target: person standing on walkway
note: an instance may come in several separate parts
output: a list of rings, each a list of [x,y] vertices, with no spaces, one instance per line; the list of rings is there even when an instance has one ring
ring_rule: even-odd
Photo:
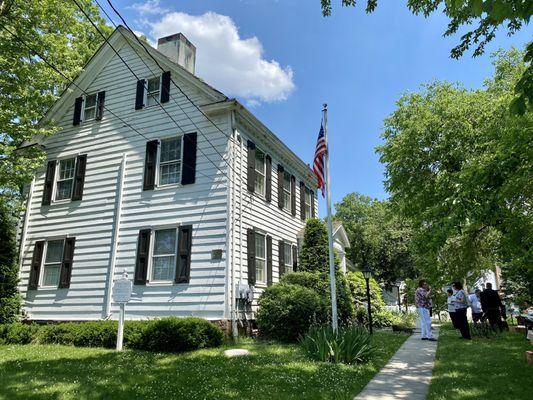
[[[462,283],[458,282],[454,282],[453,287],[455,290],[455,298],[453,302],[455,309],[456,327],[460,330],[462,338],[470,340],[471,338],[469,326],[467,318],[467,311],[468,305],[467,296],[463,289]]]
[[[501,313],[502,303],[498,292],[492,289],[492,284],[488,282],[485,289],[481,294],[481,301],[482,309],[488,319],[491,326],[493,330],[497,330],[502,328]]]
[[[453,327],[457,329],[457,327],[455,321],[455,310],[453,290],[451,289],[447,289],[447,307],[451,322],[452,322]]]
[[[418,310],[420,320],[421,334],[421,340],[437,341],[433,338],[431,328],[431,319],[430,315],[429,310],[431,306],[431,289],[425,280],[419,280],[419,286],[415,292],[415,304]]]
[[[472,313],[472,317],[474,324],[477,324],[481,319],[483,315],[480,299],[480,295],[481,291],[478,289],[476,289],[474,294],[469,295],[469,298],[471,306]]]

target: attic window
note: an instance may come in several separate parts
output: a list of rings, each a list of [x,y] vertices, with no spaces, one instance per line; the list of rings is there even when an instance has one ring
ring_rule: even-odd
[[[92,94],[91,95],[87,95],[85,98],[84,105],[84,113],[83,120],[86,121],[95,119],[96,113],[97,94]]]
[[[161,81],[160,77],[155,77],[147,80],[147,95],[146,104],[147,106],[151,106],[156,105],[160,101]]]

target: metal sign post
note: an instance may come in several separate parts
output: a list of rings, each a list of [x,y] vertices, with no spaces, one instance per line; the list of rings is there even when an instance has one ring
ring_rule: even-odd
[[[125,305],[129,302],[131,298],[132,288],[132,282],[128,279],[128,275],[126,271],[124,271],[122,277],[114,282],[112,293],[113,299],[114,302],[119,304],[120,310],[119,315],[119,319],[117,337],[116,350],[121,352],[123,345],[123,337],[125,314]]]

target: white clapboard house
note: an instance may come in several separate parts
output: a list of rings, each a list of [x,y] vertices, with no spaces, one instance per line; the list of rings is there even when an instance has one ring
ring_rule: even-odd
[[[89,61],[82,71],[43,118],[57,122],[59,129],[56,134],[35,141],[46,151],[47,161],[28,189],[28,205],[20,229],[20,289],[24,298],[24,309],[30,320],[89,320],[113,318],[118,307],[111,301],[112,283],[126,271],[133,282],[133,297],[127,308],[127,319],[140,319],[168,316],[197,316],[212,320],[228,321],[236,315],[237,297],[255,298],[267,286],[278,281],[281,274],[298,268],[297,238],[307,219],[316,215],[316,182],[309,167],[238,101],[230,99],[194,75],[195,48],[181,33],[158,40],[158,50],[138,41],[126,28],[119,27]]]

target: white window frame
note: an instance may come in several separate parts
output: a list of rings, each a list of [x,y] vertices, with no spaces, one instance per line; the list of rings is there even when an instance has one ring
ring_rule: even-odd
[[[255,259],[255,270],[256,284],[263,285],[267,285],[267,262],[268,254],[266,237],[267,239],[267,234],[263,232],[259,231],[254,231],[254,243],[255,249],[254,247]],[[257,235],[263,236],[263,241],[265,252],[264,258],[259,258],[257,254]],[[259,280],[257,272],[258,270],[258,265],[257,260],[259,259],[264,262],[263,272],[264,276],[264,280]]]
[[[156,184],[156,187],[163,187],[161,188],[170,187],[181,186],[181,180],[183,172],[183,162],[184,140],[184,135],[174,135],[165,137],[159,139],[159,143],[157,153],[156,172],[156,176],[155,180]],[[168,139],[173,139],[175,138],[179,138],[181,142],[180,145],[180,177],[179,182],[174,183],[162,184],[160,182],[160,172],[161,160],[160,162],[161,154],[161,142]],[[169,164],[174,163],[177,161],[177,160],[164,162],[164,164]]]
[[[83,101],[81,117],[81,122],[85,122],[94,120],[96,119],[98,104],[98,94],[96,93],[90,93],[88,94],[83,96]],[[94,108],[94,115],[91,119],[86,119],[86,107],[87,97],[89,97],[90,96],[95,96],[95,103],[93,107],[90,107],[91,109]]]
[[[78,159],[77,155],[70,155],[56,159],[56,164],[54,178],[52,198],[52,202],[57,203],[65,203],[71,201],[74,188],[74,184],[75,180],[76,170]],[[74,166],[73,173],[72,182],[71,191],[70,196],[62,199],[57,199],[57,194],[60,178],[59,180],[60,172],[60,167],[61,161],[71,160],[69,159],[74,159]],[[63,179],[63,181],[67,179]]]
[[[266,197],[266,169],[267,165],[266,160],[266,153],[260,149],[256,148],[254,163],[254,171],[255,175],[254,184],[254,192],[263,197]],[[257,154],[258,152],[262,154],[263,154],[263,171],[258,171],[257,166]],[[257,178],[258,174],[262,176],[263,180],[263,188],[262,192],[260,192],[256,190]]]
[[[46,240],[44,245],[40,268],[39,284],[39,288],[48,289],[57,289],[59,286],[61,276],[61,267],[63,262],[65,245],[65,237],[61,236],[62,237],[53,237]],[[58,281],[56,285],[44,285],[44,278],[46,266],[46,257],[48,250],[48,246],[49,242],[53,242],[54,241],[62,241],[62,250],[60,259],[59,264],[59,270]],[[48,263],[55,265],[59,263]]]
[[[145,107],[150,107],[157,106],[162,103],[161,102],[162,82],[161,76],[153,76],[145,79],[146,85],[144,92],[144,101]],[[157,102],[154,104],[149,105],[148,103],[149,91],[148,92],[149,86],[149,82],[150,80],[154,80],[156,79],[160,80],[159,81],[159,86],[158,91]],[[156,93],[154,92],[156,91],[152,92],[150,93]]]
[[[170,280],[152,280],[153,270],[153,258],[158,256],[154,256],[155,242],[155,232],[157,231],[174,229],[176,234],[175,246],[174,255],[175,259],[174,272],[175,275],[175,271],[178,253],[179,226],[174,224],[172,225],[163,225],[152,228],[150,234],[150,240],[149,259],[147,275],[147,279],[149,284],[160,285],[166,285],[174,283],[174,279],[172,276]],[[170,254],[165,255],[157,255],[160,257],[166,256],[170,256]]]
[[[293,272],[294,265],[293,254],[293,244],[289,242],[285,241],[284,242],[284,249],[283,247],[284,255],[284,261],[285,273],[289,272]],[[288,246],[290,250],[289,252],[290,256],[290,263],[287,262],[287,258],[285,252],[285,247]]]
[[[312,193],[310,189],[306,186],[304,186],[305,193],[304,196],[304,201],[305,219],[311,218],[312,214],[312,203],[311,199]]]
[[[282,184],[283,190],[283,194],[282,192],[283,198],[283,209],[289,212],[290,214],[292,211],[292,182],[291,175],[289,172],[285,171],[283,173],[283,186]],[[289,188],[288,191],[285,187],[285,178],[286,174],[288,176],[289,180],[288,179],[289,184]],[[288,206],[285,205],[285,194],[288,194],[289,202],[288,201]]]

